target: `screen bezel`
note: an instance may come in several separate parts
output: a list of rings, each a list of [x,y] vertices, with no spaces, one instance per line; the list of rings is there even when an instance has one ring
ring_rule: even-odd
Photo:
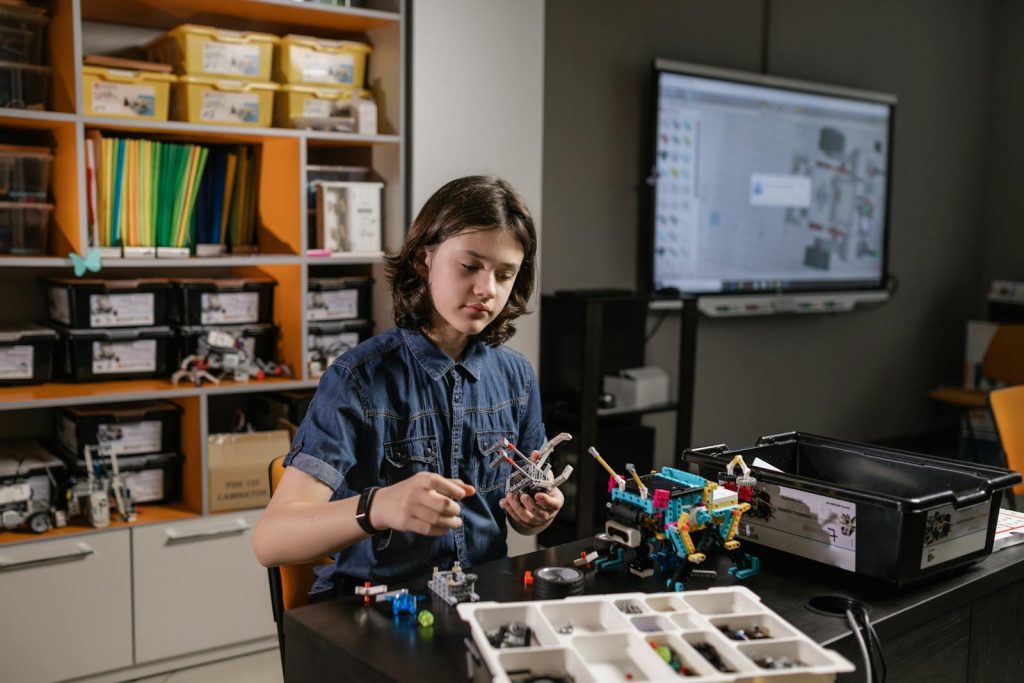
[[[642,169],[646,172],[639,185],[644,190],[640,205],[640,236],[638,242],[638,289],[654,298],[685,298],[711,296],[802,294],[863,291],[883,291],[889,288],[889,253],[892,229],[891,221],[895,119],[897,98],[891,94],[824,84],[658,58],[652,61],[649,85],[648,106],[645,122]],[[889,110],[884,226],[880,280],[876,285],[866,285],[862,282],[818,281],[794,283],[776,289],[697,291],[656,290],[654,281],[655,205],[656,194],[658,109],[662,73],[685,75],[720,81],[760,86],[787,92],[829,96],[887,106]]]

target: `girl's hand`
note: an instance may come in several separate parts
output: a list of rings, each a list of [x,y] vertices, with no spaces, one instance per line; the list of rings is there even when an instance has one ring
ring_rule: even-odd
[[[546,491],[540,491],[533,495],[509,493],[499,503],[517,530],[535,533],[547,527],[564,504],[564,497],[561,491],[556,487]],[[535,461],[539,458],[540,452],[535,450],[531,454],[531,459]]]
[[[370,524],[377,529],[388,529],[411,532],[428,536],[439,536],[462,525],[461,509],[456,501],[475,494],[475,488],[457,479],[447,479],[435,473],[420,472],[399,483],[382,488],[375,494],[370,513]]]

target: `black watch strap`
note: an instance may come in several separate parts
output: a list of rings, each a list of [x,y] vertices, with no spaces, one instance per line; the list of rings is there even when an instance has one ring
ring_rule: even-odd
[[[369,515],[374,496],[380,487],[371,487],[364,490],[360,495],[358,502],[356,514],[356,520],[360,527],[367,533],[371,535],[380,533],[381,529],[374,528],[369,521]]]

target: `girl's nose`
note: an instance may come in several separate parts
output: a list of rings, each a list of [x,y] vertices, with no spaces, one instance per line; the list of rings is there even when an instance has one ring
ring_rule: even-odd
[[[486,271],[481,271],[480,275],[477,279],[475,285],[475,294],[488,298],[493,298],[496,294],[496,284],[494,274]]]

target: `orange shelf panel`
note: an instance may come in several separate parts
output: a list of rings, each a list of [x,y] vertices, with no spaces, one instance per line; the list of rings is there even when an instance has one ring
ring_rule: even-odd
[[[181,420],[180,449],[183,459],[181,471],[181,503],[184,508],[197,514],[201,513],[203,509],[201,443],[201,419],[200,398],[199,395],[169,399],[182,409]]]
[[[53,70],[50,86],[51,93],[50,109],[54,111],[76,113],[75,82],[77,67],[74,58],[73,42],[74,30],[74,17],[72,0],[57,0],[50,5],[51,10],[47,41],[49,63]]]
[[[260,168],[258,207],[259,220],[258,237],[261,253],[301,254],[301,229],[302,207],[305,201],[300,181],[300,141],[296,138],[268,138],[263,141]]]
[[[122,521],[117,515],[116,510],[111,510],[110,526],[105,529],[115,529],[171,521],[195,518],[201,516],[182,505],[138,505],[138,518],[135,522],[129,523]],[[106,530],[76,523],[72,523],[65,527],[53,529],[43,534],[36,534],[31,532],[18,530],[12,531],[0,531],[0,545],[51,538],[66,537]]]

